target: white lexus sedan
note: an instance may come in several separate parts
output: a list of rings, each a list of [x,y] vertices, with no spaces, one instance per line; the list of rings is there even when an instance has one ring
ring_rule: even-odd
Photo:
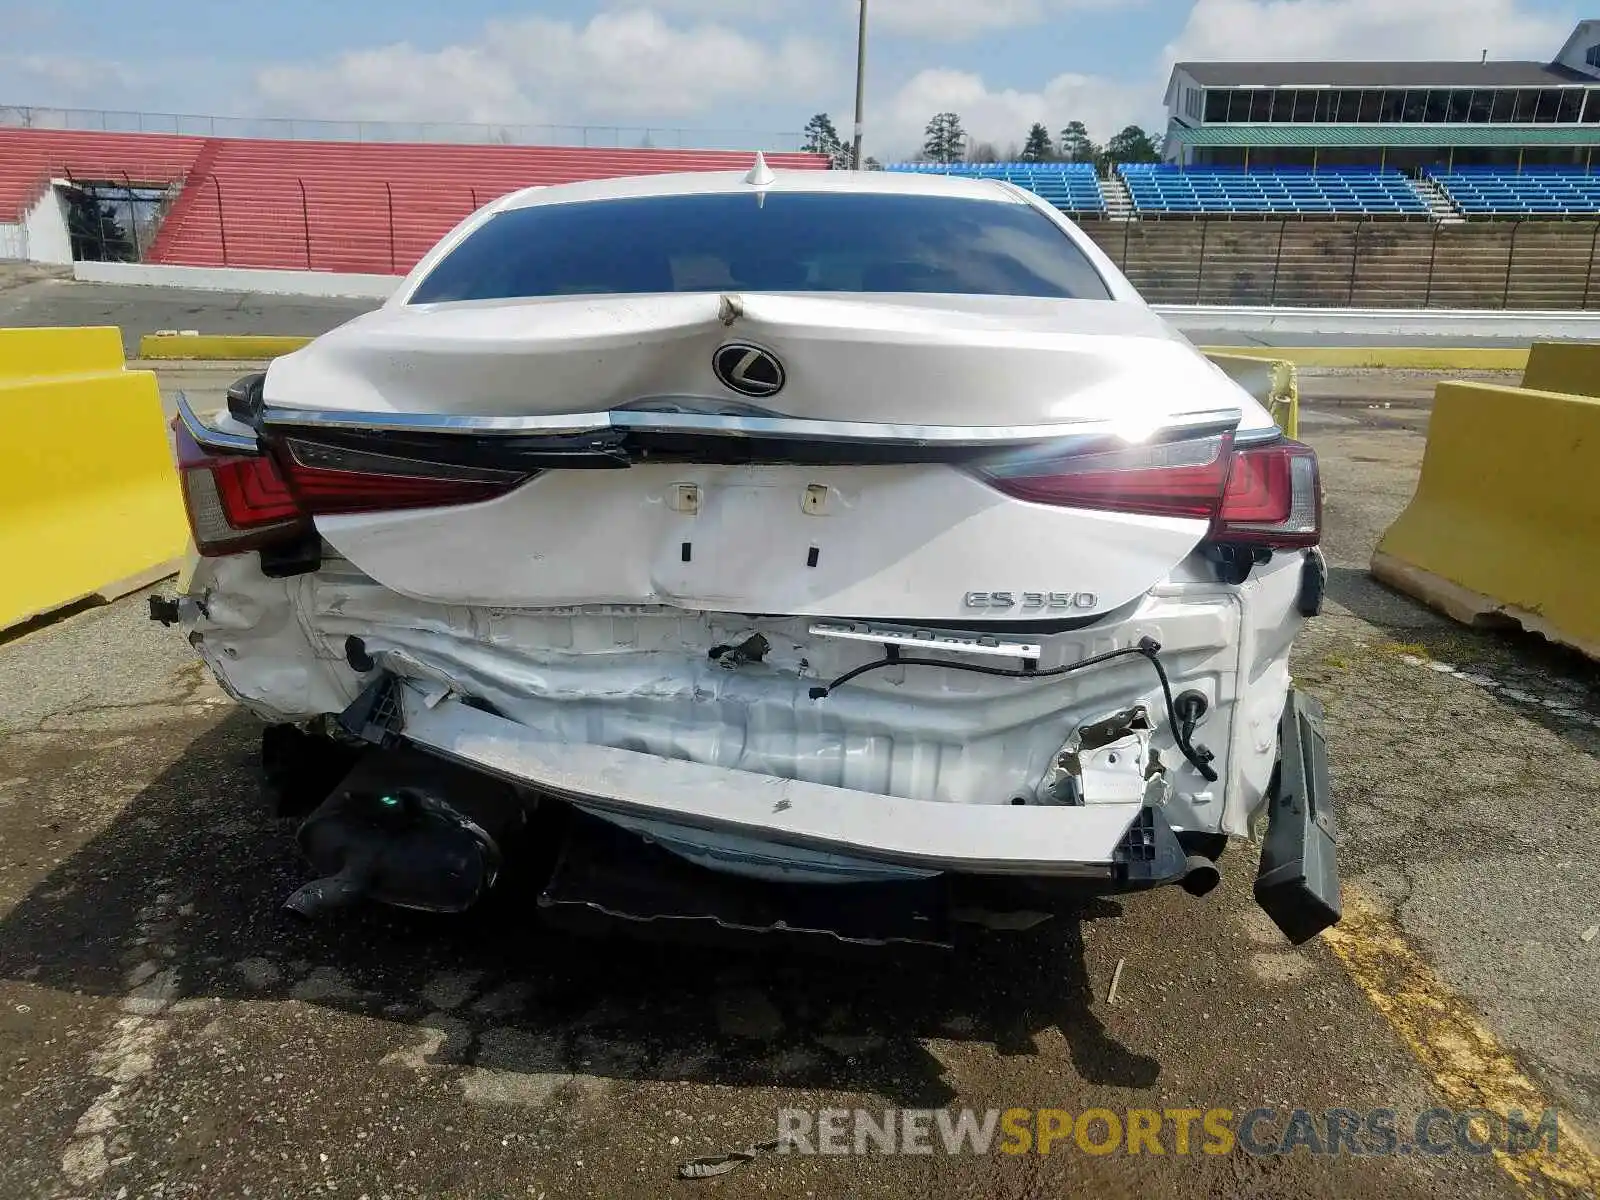
[[[474,213],[425,257],[388,302],[235,385],[223,414],[179,408],[177,450],[195,550],[176,601],[161,603],[230,694],[265,721],[268,777],[307,817],[299,841],[318,875],[288,901],[307,915],[364,898],[436,911],[467,908],[523,857],[548,872],[540,904],[649,920],[684,918],[895,937],[894,892],[948,897],[972,880],[1122,891],[1178,882],[1199,896],[1218,881],[1217,855],[1267,813],[1256,897],[1289,938],[1303,941],[1339,919],[1339,895],[1320,708],[1290,686],[1290,641],[1322,601],[1316,456],[1154,313],[1088,237],[1040,198],[1006,183],[898,173],[773,172],[760,160],[749,173],[694,173],[525,189]]]

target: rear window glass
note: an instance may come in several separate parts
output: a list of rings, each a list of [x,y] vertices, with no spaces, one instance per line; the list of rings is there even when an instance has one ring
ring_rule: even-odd
[[[1108,288],[1083,253],[1050,218],[1025,204],[947,197],[860,193],[752,193],[652,197],[539,205],[498,214],[463,241],[420,283],[410,303],[554,296],[722,291],[945,293],[1108,300]]]

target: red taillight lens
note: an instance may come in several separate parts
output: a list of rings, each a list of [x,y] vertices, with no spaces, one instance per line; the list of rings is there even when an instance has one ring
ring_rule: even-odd
[[[523,473],[463,466],[322,445],[292,438],[286,441],[284,458],[290,486],[310,513],[328,515],[474,503],[500,496],[526,480]]]
[[[478,502],[504,494],[528,478],[524,473],[444,464],[326,446],[290,439],[274,454],[226,455],[201,448],[179,417],[174,424],[177,457],[191,528],[199,554],[210,556],[231,554],[304,535],[311,530],[314,516],[442,506]]]
[[[183,488],[189,522],[198,553],[207,557],[236,553],[297,535],[309,528],[309,520],[293,496],[273,459],[267,455],[222,455],[212,453],[199,446],[180,419],[174,421],[177,464]]]
[[[987,462],[979,470],[983,478],[1010,497],[1042,504],[1145,515],[1210,519],[1209,540],[1285,549],[1315,545],[1320,537],[1321,497],[1315,453],[1308,446],[1286,439],[1236,449],[1230,434],[1217,437],[1064,456],[1045,448],[1016,452]]]
[[[1049,505],[1155,515],[1208,518],[1216,513],[1228,476],[1230,435],[1053,458],[1047,450],[1018,452],[990,462],[981,469],[984,477],[1001,491],[1016,498]]]
[[[1320,539],[1321,493],[1316,454],[1310,447],[1286,438],[1236,451],[1219,513],[1213,523],[1212,540],[1260,545],[1275,548],[1292,548],[1316,545]]]

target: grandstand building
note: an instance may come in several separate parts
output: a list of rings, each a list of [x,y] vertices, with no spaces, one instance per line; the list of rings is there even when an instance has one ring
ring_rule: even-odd
[[[1474,167],[1522,168],[1555,166],[1592,171],[1600,135],[1600,19],[1582,21],[1551,61],[1377,62],[1180,62],[1174,67],[1165,97],[1169,118],[1164,157],[1174,165],[1255,168],[1381,167],[1412,173]]]

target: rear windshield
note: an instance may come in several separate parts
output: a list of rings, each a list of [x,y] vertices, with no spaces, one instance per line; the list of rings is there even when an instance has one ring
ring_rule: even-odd
[[[492,218],[453,250],[419,285],[410,303],[576,295],[730,291],[778,292],[923,293],[1109,299],[1107,286],[1068,235],[1045,215],[1022,203],[933,196],[856,193],[755,193],[668,196],[540,205],[509,211]]]

